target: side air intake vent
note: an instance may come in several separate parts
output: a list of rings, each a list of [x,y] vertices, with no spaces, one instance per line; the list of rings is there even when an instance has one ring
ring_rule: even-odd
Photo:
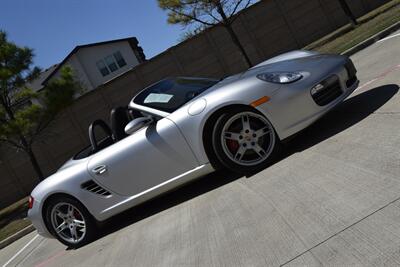
[[[111,195],[111,193],[105,189],[103,188],[95,182],[93,180],[89,180],[81,185],[82,188],[90,192],[103,196],[107,196]]]

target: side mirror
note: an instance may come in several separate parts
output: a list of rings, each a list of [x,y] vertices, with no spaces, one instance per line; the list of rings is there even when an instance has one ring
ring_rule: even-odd
[[[137,118],[129,122],[124,129],[126,134],[130,135],[137,131],[138,130],[152,123],[153,122],[153,118],[151,117],[139,117],[141,118]]]

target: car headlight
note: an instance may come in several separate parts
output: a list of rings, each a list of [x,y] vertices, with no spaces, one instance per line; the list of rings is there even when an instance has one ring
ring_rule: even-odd
[[[264,81],[281,84],[286,84],[295,82],[299,80],[303,77],[303,75],[297,72],[272,72],[270,73],[266,73],[258,74],[257,77],[258,78]]]

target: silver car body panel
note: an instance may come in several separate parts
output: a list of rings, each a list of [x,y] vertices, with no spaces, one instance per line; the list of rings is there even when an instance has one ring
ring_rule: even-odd
[[[123,196],[109,190],[112,195],[104,197],[87,191],[81,188],[81,184],[90,179],[86,175],[82,175],[86,164],[81,164],[80,166],[76,165],[72,168],[74,171],[67,169],[68,174],[62,173],[62,176],[55,174],[42,182],[40,187],[36,187],[31,195],[35,198],[33,206],[28,212],[29,218],[37,230],[39,234],[46,237],[53,238],[46,226],[42,213],[45,200],[53,195],[60,194],[65,194],[74,197],[83,203],[96,220],[103,221],[126,210],[153,198],[175,189],[187,183],[214,171],[213,167],[209,164],[204,164],[145,190],[135,195],[129,196]],[[42,189],[45,187],[51,187],[52,191],[46,191]]]
[[[344,66],[347,60],[346,56],[324,55],[306,51],[295,51],[284,54],[261,63],[245,72],[227,78],[219,82],[174,112],[169,113],[138,105],[133,100],[129,103],[130,107],[159,118],[157,123],[144,128],[93,155],[81,160],[70,160],[55,173],[43,181],[33,190],[32,195],[35,200],[32,208],[28,213],[30,219],[40,234],[51,237],[44,223],[42,213],[44,202],[51,196],[58,194],[67,194],[79,200],[97,220],[103,221],[125,210],[164,193],[192,180],[214,171],[205,152],[203,141],[203,133],[206,122],[217,110],[232,105],[247,105],[267,95],[270,100],[256,107],[271,122],[278,136],[282,140],[304,129],[341,102],[355,90],[358,85],[358,80],[350,88],[346,88],[347,72]],[[339,78],[343,92],[341,96],[325,106],[318,106],[311,96],[310,91],[312,87],[334,74]],[[298,72],[304,75],[302,79],[294,83],[281,85],[263,81],[257,78],[257,74],[268,72],[283,72]],[[94,193],[82,188],[83,183],[92,180],[111,194],[105,196]],[[107,170],[99,175],[92,171],[103,164]]]
[[[136,195],[175,177],[194,169],[199,166],[198,162],[185,139],[184,139],[177,126],[169,118],[164,118],[158,121],[156,125],[151,125],[140,130],[120,141],[102,150],[91,157],[88,163],[88,171],[98,183],[122,196],[129,196]],[[95,174],[92,170],[101,165],[107,166],[107,171],[100,175]]]

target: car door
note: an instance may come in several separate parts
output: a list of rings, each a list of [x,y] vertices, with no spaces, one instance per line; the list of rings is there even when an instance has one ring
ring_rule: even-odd
[[[191,149],[175,124],[167,118],[163,118],[156,123],[141,129],[122,140],[102,150],[93,156],[88,163],[88,171],[97,182],[112,191],[118,194],[128,196],[132,196],[154,187],[198,166],[198,162],[195,157]]]

